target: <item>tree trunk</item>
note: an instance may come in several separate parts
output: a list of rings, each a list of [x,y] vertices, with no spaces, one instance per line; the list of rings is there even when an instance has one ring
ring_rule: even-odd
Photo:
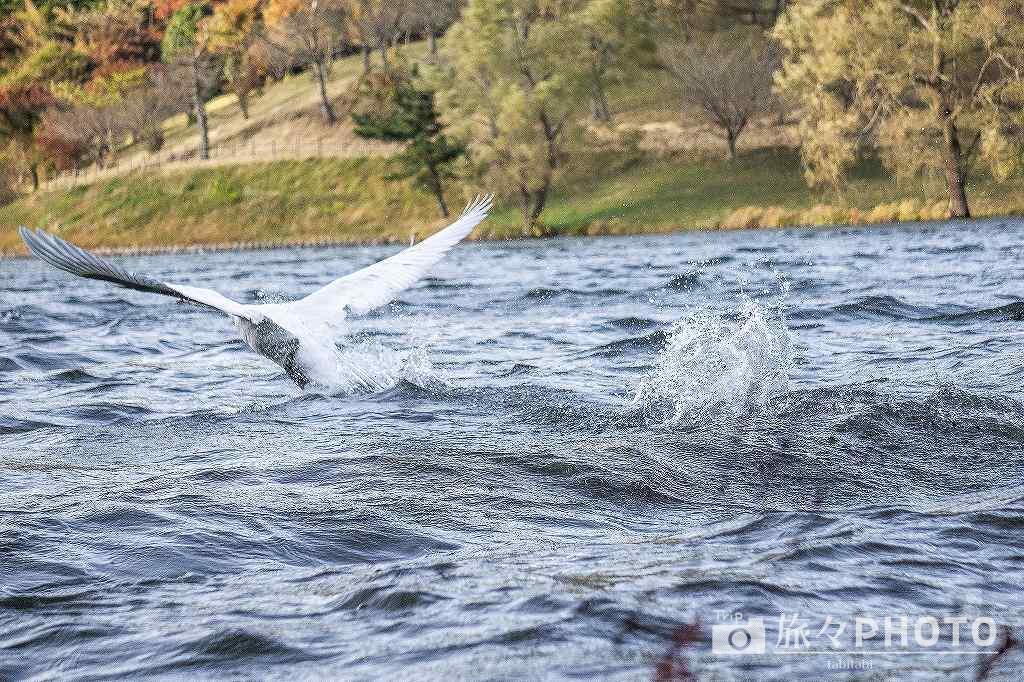
[[[548,168],[552,171],[556,170],[559,166],[559,150],[556,142],[559,132],[552,124],[545,111],[541,110],[539,117],[546,141]]]
[[[608,124],[612,123],[613,119],[603,85],[601,76],[595,69],[592,75],[592,88],[591,103],[592,115],[594,119],[599,122]]]
[[[519,186],[520,203],[523,225],[523,235],[529,236],[533,221],[531,217],[531,194],[529,188],[523,185]]]
[[[438,204],[440,210],[443,218],[449,218],[450,215],[449,210],[444,199],[443,192],[438,189],[435,194]]]
[[[535,225],[538,221],[545,207],[548,191],[548,185],[546,182],[543,187],[534,191],[532,195],[530,215],[531,225]]]
[[[449,218],[449,211],[444,199],[443,190],[440,174],[432,161],[428,158],[426,161],[426,166],[429,177],[428,184],[437,201],[443,218]]]
[[[525,186],[519,186],[520,204],[523,220],[523,232],[525,236],[541,236],[536,229],[539,219],[545,208],[548,190],[550,183],[546,181],[540,188],[532,190]]]
[[[199,155],[201,159],[208,160],[210,156],[210,151],[208,121],[204,103],[202,97],[200,77],[200,70],[198,64],[194,63],[193,68],[192,96],[193,100],[193,109],[199,130],[200,138]]]
[[[431,61],[435,62],[437,61],[438,53],[437,36],[434,29],[430,28],[428,31],[428,36],[429,52]]]
[[[449,210],[444,199],[443,190],[440,175],[433,163],[428,163],[427,167],[431,180],[431,188],[437,201],[443,218],[449,218]]]
[[[559,151],[557,140],[561,127],[553,125],[546,112],[542,109],[539,115],[539,121],[545,136],[547,151],[547,168],[543,170],[542,184],[540,188],[533,190],[520,186],[520,192],[522,200],[524,219],[528,233],[536,233],[534,229],[545,207],[547,194],[552,182],[554,174],[560,166]]]
[[[443,192],[440,188],[436,188],[434,193],[440,210],[443,218],[449,218],[450,214],[444,198]]]
[[[40,185],[40,176],[38,166],[36,163],[32,163],[29,165],[29,169],[32,180],[33,188],[33,192],[39,191]]]
[[[362,48],[363,70],[364,75],[368,74],[371,68],[371,51],[369,46],[364,45]]]
[[[729,160],[734,161],[737,157],[737,134],[731,129],[726,129],[727,142],[728,148]]]
[[[323,62],[316,62],[314,66],[315,75],[317,79],[319,91],[321,110],[325,123],[329,125],[334,125],[337,121],[336,115],[329,99],[326,87],[326,76]]]
[[[949,208],[950,218],[970,218],[970,212],[965,187],[965,181],[962,164],[962,151],[957,127],[947,111],[944,115],[943,129],[945,145],[946,145],[945,172],[949,190]]]
[[[239,91],[236,95],[239,107],[243,120],[249,120],[248,94]]]

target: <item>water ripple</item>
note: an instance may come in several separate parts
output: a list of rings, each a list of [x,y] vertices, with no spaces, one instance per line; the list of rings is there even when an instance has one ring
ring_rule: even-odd
[[[1009,221],[853,230],[794,230],[466,245],[394,305],[356,320],[339,344],[345,378],[335,390],[303,393],[236,338],[229,320],[95,282],[74,282],[34,261],[3,272],[0,311],[0,661],[0,678],[548,678],[650,679],[680,657],[699,679],[735,679],[753,674],[740,657],[715,658],[705,641],[718,609],[777,619],[782,611],[833,617],[982,613],[1020,633],[1024,496],[1024,356],[1020,352],[1022,222]],[[241,300],[287,300],[394,249],[383,247],[145,257],[131,267],[213,287]],[[974,678],[978,660],[896,655],[874,658],[873,673],[907,679]],[[823,679],[832,674],[826,657],[759,658],[755,671],[767,679]]]

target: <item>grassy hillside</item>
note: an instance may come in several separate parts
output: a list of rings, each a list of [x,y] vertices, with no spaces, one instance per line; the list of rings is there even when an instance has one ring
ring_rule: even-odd
[[[407,242],[414,231],[418,239],[444,224],[431,198],[402,184],[382,181],[385,159],[314,159],[130,175],[85,187],[36,195],[0,209],[0,252],[22,252],[15,225],[48,226],[87,247],[153,247],[261,242]],[[862,168],[842,201],[823,202],[821,192],[808,189],[800,176],[797,157],[791,150],[762,150],[750,153],[737,162],[646,159],[629,168],[600,177],[568,179],[551,198],[544,224],[556,234],[592,234],[662,232],[696,228],[747,227],[758,224],[816,224],[927,219],[939,200],[919,202],[907,199],[876,166]],[[1024,211],[1024,183],[975,187],[975,207],[978,215]],[[501,201],[492,218],[474,235],[478,238],[502,238],[523,236],[515,206]],[[452,205],[459,205],[479,188],[454,188],[449,197]]]
[[[791,130],[766,124],[754,126],[741,143],[741,158],[733,164],[721,159],[724,145],[707,126],[677,112],[672,80],[663,72],[649,70],[644,77],[614,87],[609,94],[618,125],[643,131],[640,158],[607,153],[584,159],[556,187],[542,219],[548,232],[559,234],[608,234],[803,224],[880,222],[940,218],[945,213],[941,190],[899,187],[874,163],[859,167],[843,197],[806,188],[792,144]],[[87,186],[41,192],[0,208],[0,253],[23,253],[15,227],[20,224],[52,228],[87,247],[119,248],[268,243],[408,241],[413,233],[419,238],[442,225],[432,198],[403,184],[383,181],[387,161],[379,155],[367,158],[317,158],[305,160],[220,159],[215,166],[196,161],[102,179]],[[310,77],[300,74],[270,86],[252,102],[250,120],[243,120],[232,96],[219,97],[210,103],[213,140],[223,142],[327,138],[342,147],[353,137],[348,121],[327,129],[320,122]],[[1024,180],[1007,183],[979,182],[970,187],[975,215],[1024,213]],[[474,235],[478,238],[523,237],[515,206],[499,200],[494,216]],[[357,57],[337,64],[329,88],[342,101],[360,70]],[[194,131],[180,116],[166,123],[169,148],[183,149],[193,144]],[[448,203],[455,207],[485,187],[452,187]],[[412,59],[422,52],[422,45],[405,48]],[[139,152],[130,148],[121,152],[123,159]]]

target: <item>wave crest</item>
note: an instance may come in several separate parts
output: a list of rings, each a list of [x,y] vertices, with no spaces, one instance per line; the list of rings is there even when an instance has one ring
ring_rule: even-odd
[[[427,347],[419,345],[400,350],[387,347],[379,342],[362,340],[337,349],[331,361],[333,366],[319,375],[327,379],[327,389],[333,394],[348,394],[371,393],[389,390],[404,383],[409,383],[422,387],[445,385],[427,354]]]
[[[738,315],[726,317],[706,310],[696,311],[677,321],[669,332],[667,341],[652,370],[641,379],[633,401],[633,408],[641,410],[651,418],[674,424],[683,420],[700,422],[706,420],[713,412],[723,410],[734,415],[763,410],[771,401],[787,392],[792,361],[792,343],[781,305],[763,306],[752,300],[744,299]]]

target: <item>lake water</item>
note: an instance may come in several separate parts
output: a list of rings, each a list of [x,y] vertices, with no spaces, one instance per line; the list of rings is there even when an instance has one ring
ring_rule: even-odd
[[[479,679],[880,679],[1020,679],[1020,646],[990,661],[1009,633],[1024,640],[1024,225],[1011,220],[868,229],[765,231],[465,244],[396,303],[354,323],[339,352],[367,381],[340,384],[328,395],[300,392],[274,364],[247,351],[228,320],[173,301],[68,277],[35,260],[0,260],[0,678]],[[210,286],[244,301],[291,299],[396,250],[370,247],[123,258],[128,267],[174,282]],[[765,654],[727,654],[714,640],[756,651],[759,621],[765,628]],[[901,616],[910,619],[907,643],[898,638]]]

